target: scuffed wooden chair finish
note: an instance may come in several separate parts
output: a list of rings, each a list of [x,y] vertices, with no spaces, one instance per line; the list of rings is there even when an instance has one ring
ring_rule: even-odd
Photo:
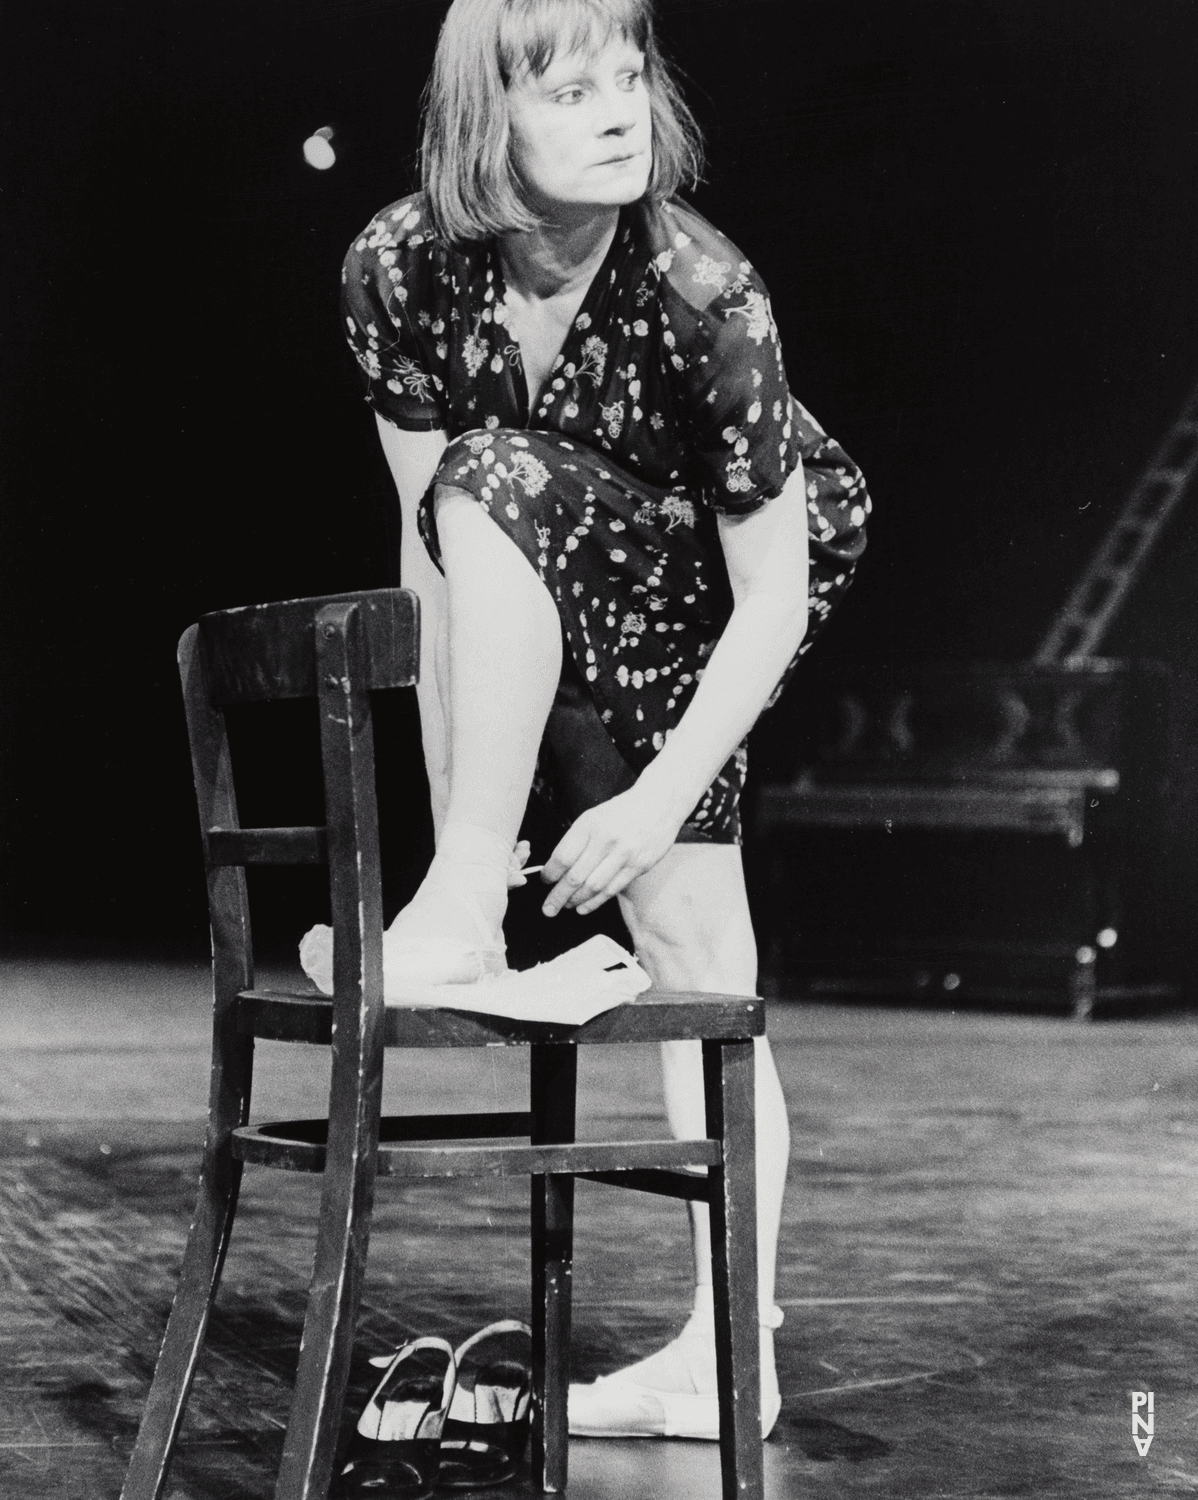
[[[757,997],[648,993],[577,1028],[528,1023],[459,1011],[383,1007],[382,914],[371,712],[373,691],[415,683],[419,658],[417,600],[405,590],[380,590],[227,611],[207,616],[183,635],[179,655],[208,878],[214,973],[213,1051],[209,1119],[197,1203],[179,1283],[121,1500],[159,1500],[228,1248],[244,1162],[323,1174],[316,1252],[293,1400],[275,1492],[277,1500],[324,1500],[331,1482],[365,1264],[376,1178],[530,1174],[532,1179],[533,1477],[546,1493],[565,1489],[574,1179],[578,1177],[711,1205],[723,1500],[753,1500],[762,1493],[756,1268],[752,1038],[764,1031],[764,1005]],[[657,1140],[589,1143],[575,1141],[577,1047],[670,1039],[702,1040],[708,1136],[700,1141]],[[224,710],[234,704],[298,697],[318,698],[326,826],[244,829],[239,825]],[[334,931],[334,997],[255,989],[245,865],[328,862]],[[530,1109],[495,1113],[379,1116],[386,1047],[484,1047],[498,1044],[530,1048]],[[327,1119],[249,1124],[254,1037],[331,1046],[332,1068]]]

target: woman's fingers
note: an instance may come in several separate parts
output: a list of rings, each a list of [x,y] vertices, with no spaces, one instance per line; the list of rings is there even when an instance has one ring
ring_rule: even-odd
[[[622,876],[630,880],[635,872],[631,867],[627,853],[613,853],[601,858],[591,869],[569,898],[566,905],[575,909],[581,914],[586,914],[607,900],[607,887]]]
[[[561,839],[544,868],[542,879],[553,886],[542,907],[546,916],[553,916],[568,905],[586,915],[658,862],[676,838],[677,826],[662,820],[660,809],[632,789],[583,813]]]
[[[573,865],[586,846],[587,841],[585,829],[580,829],[577,821],[566,833],[554,848],[543,868],[542,878],[546,883],[555,884]]]
[[[619,891],[654,862],[640,851],[621,847],[605,849],[592,843],[563,874],[547,897],[543,907],[545,914],[550,916],[567,907],[577,909],[580,914],[587,914]]]
[[[576,909],[579,915],[588,915],[625,888],[642,871],[625,865],[618,866],[604,879],[604,874],[610,867],[606,862],[596,870],[589,883],[596,893],[586,898],[578,898]]]
[[[627,863],[628,855],[610,835],[605,835],[585,813],[560,842],[546,865],[542,879],[553,881],[553,887],[543,904],[544,915],[553,916],[567,906],[574,907],[594,899],[608,879]]]
[[[589,872],[598,857],[597,853],[588,851],[576,864],[570,867],[555,884],[543,904],[544,915],[552,917],[567,906],[576,906],[580,900],[586,900],[595,893],[588,883]]]

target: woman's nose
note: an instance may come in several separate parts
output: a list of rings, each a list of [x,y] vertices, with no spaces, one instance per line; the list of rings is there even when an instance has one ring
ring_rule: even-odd
[[[627,92],[614,87],[604,95],[600,134],[607,136],[622,137],[634,129],[638,121],[638,114],[633,100]]]

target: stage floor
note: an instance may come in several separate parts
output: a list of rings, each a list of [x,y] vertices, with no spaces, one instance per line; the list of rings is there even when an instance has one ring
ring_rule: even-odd
[[[793,1162],[780,1260],[782,1417],[765,1450],[770,1500],[909,1496],[913,1500],[1117,1500],[1198,1492],[1198,1025],[1187,1018],[1081,1026],[1064,1020],[858,1008],[771,1006],[770,1028],[792,1112]],[[208,978],[202,966],[0,961],[0,1340],[0,1493],[15,1500],[116,1500],[165,1319],[190,1213],[206,1095]],[[168,1500],[242,1500],[270,1496],[296,1355],[319,1189],[316,1179],[249,1168],[226,1275],[167,1493]],[[486,1181],[380,1188],[352,1400],[361,1402],[367,1357],[419,1332],[459,1339],[496,1316],[527,1316],[525,1183]],[[689,1301],[682,1206],[580,1183],[574,1369],[584,1379],[649,1350],[681,1323]],[[573,1442],[569,1494],[576,1500],[699,1500],[720,1493],[715,1446],[693,1442]],[[424,1110],[516,1105],[525,1077],[516,1053],[393,1055],[386,1107]],[[662,1122],[653,1050],[595,1048],[585,1056],[582,1115],[613,1135]],[[318,1114],[328,1067],[318,1052],[262,1045],[257,1114]],[[1132,1444],[1131,1391],[1154,1392],[1155,1437],[1146,1458]]]

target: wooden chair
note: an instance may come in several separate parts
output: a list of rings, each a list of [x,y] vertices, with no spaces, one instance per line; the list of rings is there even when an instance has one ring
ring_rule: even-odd
[[[573,1194],[575,1177],[711,1205],[723,1497],[751,1500],[762,1495],[755,1214],[753,1038],[764,1030],[764,1003],[757,997],[648,993],[577,1028],[526,1023],[459,1011],[383,1007],[382,914],[372,734],[372,692],[414,683],[418,664],[418,604],[407,590],[379,590],[208,614],[182,636],[179,655],[207,870],[214,966],[214,1030],[209,1121],[196,1208],[179,1284],[122,1496],[124,1500],[156,1500],[161,1495],[229,1242],[243,1162],[323,1174],[316,1254],[292,1406],[275,1493],[279,1500],[325,1500],[333,1471],[367,1250],[376,1176],[532,1175],[533,1478],[546,1493],[566,1487]],[[668,1039],[702,1040],[708,1139],[583,1143],[574,1140],[577,1047]],[[224,709],[240,703],[312,696],[318,698],[327,826],[242,829],[238,820]],[[335,995],[255,989],[244,866],[328,861],[335,939]],[[379,1118],[385,1047],[484,1047],[497,1045],[530,1047],[529,1111]],[[328,1119],[250,1125],[249,1103],[255,1037],[332,1046]]]

